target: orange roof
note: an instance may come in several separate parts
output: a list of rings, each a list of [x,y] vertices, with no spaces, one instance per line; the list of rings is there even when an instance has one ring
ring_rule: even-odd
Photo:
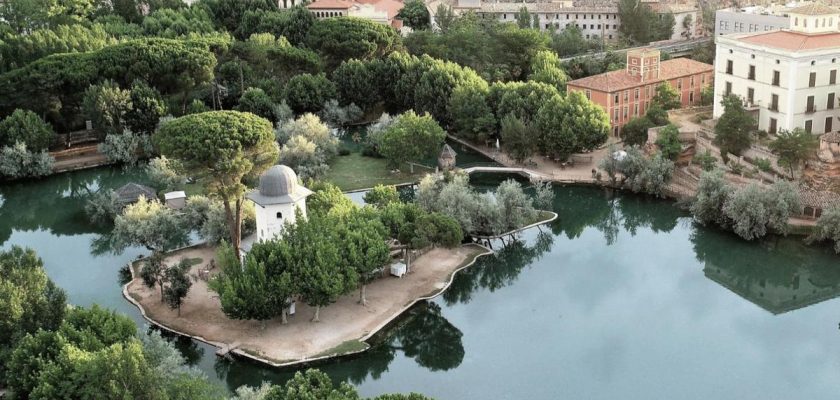
[[[623,90],[639,86],[646,85],[705,72],[712,72],[714,67],[712,65],[685,58],[678,58],[660,62],[660,74],[659,78],[642,82],[639,77],[629,75],[624,69],[591,76],[575,80],[568,82],[568,85],[575,86],[605,92],[611,92]]]
[[[307,9],[349,9],[353,5],[353,1],[341,0],[317,0],[307,5]]]
[[[738,39],[738,40],[749,43],[775,48],[792,51],[801,51],[840,48],[840,32],[836,32],[820,34],[809,34],[798,32],[783,30],[745,36]]]

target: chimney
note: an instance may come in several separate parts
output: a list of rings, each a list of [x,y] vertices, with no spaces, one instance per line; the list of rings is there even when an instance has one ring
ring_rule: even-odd
[[[651,81],[659,78],[660,68],[660,50],[649,48],[644,48],[627,51],[626,72],[630,76],[636,77],[641,82]]]

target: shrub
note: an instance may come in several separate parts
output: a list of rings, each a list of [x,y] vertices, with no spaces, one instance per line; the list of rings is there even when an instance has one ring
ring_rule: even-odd
[[[7,146],[0,149],[0,175],[9,178],[41,177],[51,174],[54,160],[46,151],[34,152],[29,151],[24,143],[20,142],[12,146]]]
[[[170,159],[164,156],[160,156],[149,161],[145,169],[148,176],[155,186],[161,190],[167,191],[182,190],[187,181],[185,177],[180,174],[181,166],[179,160]]]
[[[771,172],[772,170],[772,165],[769,159],[763,158],[756,158],[753,163],[758,169],[759,170],[763,172]]]
[[[715,167],[717,163],[717,159],[712,155],[711,151],[707,149],[705,152],[696,154],[694,158],[694,162],[700,165],[704,171],[712,171]]]
[[[112,134],[107,136],[104,142],[98,146],[99,152],[105,155],[108,161],[118,163],[129,165],[136,165],[139,160],[150,155],[153,150],[151,141],[149,136],[136,134],[126,131],[121,134]]]
[[[40,151],[48,148],[55,135],[52,127],[32,111],[17,109],[0,123],[0,147],[7,146],[13,146],[19,142],[23,143],[28,148],[34,151]]]
[[[826,241],[827,240],[833,242],[835,252],[840,254],[840,206],[834,206],[823,211],[823,212],[817,221],[816,226],[813,232],[807,239],[808,242]]]
[[[675,125],[670,124],[661,129],[660,129],[656,144],[664,157],[671,160],[676,160],[682,151],[682,145],[679,139],[679,130]]]
[[[122,208],[118,200],[118,197],[113,190],[102,190],[93,194],[91,198],[85,203],[85,212],[92,224],[108,224],[113,222],[117,215],[121,212]]]

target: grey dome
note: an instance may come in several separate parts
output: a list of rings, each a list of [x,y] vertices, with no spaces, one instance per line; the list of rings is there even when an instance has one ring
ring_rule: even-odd
[[[297,189],[297,178],[296,174],[290,167],[283,165],[275,165],[260,176],[259,183],[259,193],[264,196],[269,197],[276,197],[294,194]]]

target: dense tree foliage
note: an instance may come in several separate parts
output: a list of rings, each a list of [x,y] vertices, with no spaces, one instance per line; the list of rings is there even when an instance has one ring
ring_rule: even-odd
[[[364,60],[386,55],[401,46],[400,36],[392,27],[365,19],[350,17],[330,18],[319,21],[313,25],[308,34],[307,43],[311,48],[317,49],[324,59],[327,66],[335,69],[343,60],[356,59]]]
[[[446,135],[444,131],[436,121],[429,114],[417,115],[412,110],[397,117],[395,122],[385,130],[379,139],[378,148],[381,155],[386,158],[393,167],[398,167],[407,162],[415,162],[427,157],[435,155],[442,145]]]
[[[719,119],[715,127],[715,135],[714,143],[719,146],[722,152],[739,155],[751,145],[752,141],[752,136],[756,126],[755,120],[746,111],[743,107],[741,99],[733,95],[723,97],[722,101],[724,112]]]
[[[651,102],[652,105],[656,105],[664,110],[669,110],[676,109],[681,107],[680,93],[672,86],[667,82],[657,85],[655,92],[656,92]]]
[[[636,117],[627,122],[621,129],[621,135],[625,144],[632,146],[635,145],[641,146],[648,142],[648,129],[654,126],[652,123],[647,117]]]
[[[184,95],[199,85],[211,79],[216,60],[205,44],[156,38],[143,38],[108,46],[96,51],[84,53],[58,54],[47,56],[25,66],[0,75],[0,114],[8,115],[16,108],[26,108],[46,117],[55,126],[71,128],[81,124],[78,111],[86,90],[92,84],[96,84],[106,79],[112,79],[118,85],[128,87],[135,79],[141,79],[165,95],[178,94]]]
[[[632,44],[646,44],[653,41],[664,40],[668,39],[672,36],[675,22],[673,14],[658,14],[651,9],[651,7],[639,0],[620,0],[618,3],[618,12],[621,23],[619,26],[619,32],[622,38]]]
[[[679,139],[679,129],[674,125],[670,124],[659,130],[656,144],[664,157],[671,160],[676,160],[682,151],[682,145]]]
[[[18,143],[23,143],[29,150],[38,151],[47,149],[53,140],[55,133],[50,125],[41,119],[38,115],[33,112],[26,110],[17,109],[11,115],[0,121],[0,147],[8,146],[12,146]]]
[[[232,111],[216,111],[184,116],[168,122],[155,134],[155,142],[163,155],[180,161],[185,169],[202,181],[211,193],[219,197],[223,203],[228,222],[231,243],[237,252],[240,244],[243,201],[246,189],[245,180],[254,178],[271,166],[277,160],[278,150],[270,122],[252,114]]]
[[[52,54],[94,51],[114,43],[114,39],[105,31],[103,25],[95,24],[89,27],[79,24],[72,25],[60,25],[50,29],[41,29],[28,34],[15,35],[3,38],[0,42],[0,72],[5,72],[13,69],[22,67],[38,59]]]
[[[314,112],[320,111],[324,106],[327,100],[335,97],[335,85],[322,74],[317,75],[305,74],[301,74],[293,77],[289,80],[284,92],[284,96],[287,104],[295,113]]]
[[[407,26],[415,30],[419,30],[428,28],[430,24],[430,15],[424,1],[420,0],[407,0],[404,5],[397,15],[398,18]]]
[[[810,133],[799,127],[791,131],[781,130],[777,133],[776,139],[769,144],[770,149],[779,156],[778,163],[787,167],[792,178],[796,168],[805,161],[814,156],[819,143],[818,137]]]

